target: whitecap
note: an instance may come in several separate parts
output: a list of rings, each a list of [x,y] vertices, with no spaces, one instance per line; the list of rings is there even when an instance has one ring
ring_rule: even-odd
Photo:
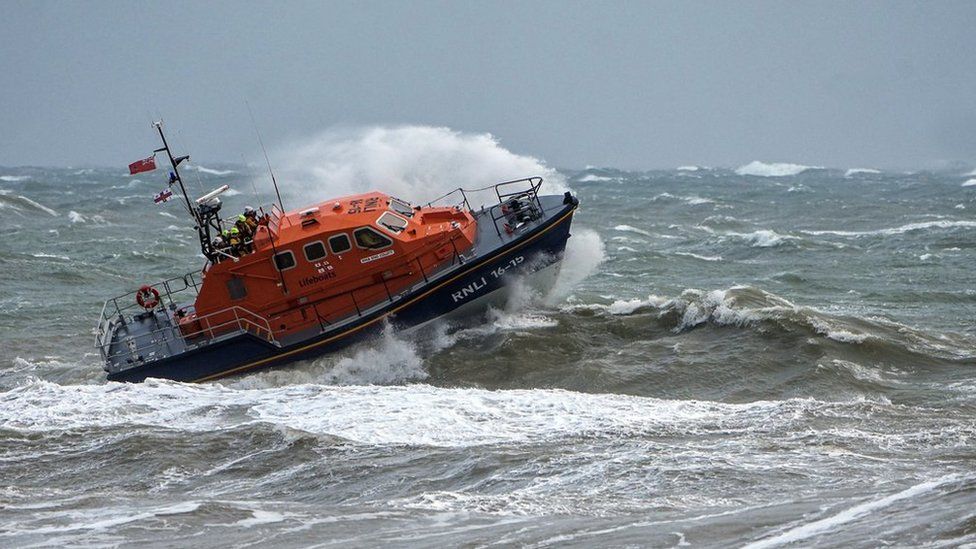
[[[649,307],[658,308],[667,303],[667,299],[652,294],[645,299],[616,300],[606,307],[607,312],[612,315],[629,315],[640,309]]]
[[[68,219],[73,223],[85,223],[86,221],[85,217],[73,210],[68,212]]]
[[[617,225],[613,227],[613,230],[624,232],[630,232],[647,236],[652,236],[650,232],[628,225],[625,225]]]
[[[492,325],[499,329],[516,331],[533,329],[548,328],[558,326],[558,321],[541,314],[532,313],[510,314],[499,313]]]
[[[734,173],[744,176],[775,177],[794,176],[807,170],[814,169],[822,169],[822,167],[801,165],[788,163],[765,163],[757,160],[736,169]]]
[[[689,165],[685,166],[680,166],[676,168],[676,171],[684,171],[693,172],[701,170],[702,168],[698,166],[694,165]]]
[[[883,173],[879,170],[870,168],[853,168],[847,170],[844,176],[848,178],[858,174],[879,174]]]
[[[854,237],[869,236],[887,236],[903,234],[908,232],[921,230],[932,229],[971,228],[976,227],[976,221],[962,220],[940,220],[936,221],[920,222],[907,224],[897,227],[881,229],[860,231],[832,230],[801,230],[802,233],[812,235],[829,235]]]
[[[960,476],[956,474],[950,474],[915,485],[903,490],[879,499],[867,501],[851,507],[833,515],[794,527],[782,533],[745,545],[743,549],[763,549],[796,543],[835,529],[840,526],[858,519],[871,513],[887,507],[902,500],[908,500],[925,493],[930,492],[942,486],[959,480]]]
[[[674,252],[675,255],[690,257],[701,260],[705,261],[712,262],[722,261],[724,259],[720,256],[705,256],[689,252]]]
[[[23,181],[29,179],[29,176],[17,176],[5,175],[0,177],[0,181],[9,182],[16,182]]]
[[[16,195],[16,197],[24,202],[29,205],[53,216],[57,216],[58,214],[56,211],[33,200],[24,196]]]
[[[780,234],[775,231],[766,229],[762,229],[749,233],[744,233],[730,232],[725,234],[740,238],[748,242],[751,247],[762,248],[776,247],[792,240],[799,240],[794,236]],[[704,230],[708,227],[700,227]]]
[[[201,173],[220,176],[228,175],[236,173],[234,170],[222,170],[207,168],[199,165],[195,165],[190,167]]]
[[[964,187],[976,186],[976,178],[972,178],[974,179],[969,179],[960,185]]]
[[[613,178],[592,174],[588,174],[575,180],[578,182],[598,182],[609,181],[613,180]]]

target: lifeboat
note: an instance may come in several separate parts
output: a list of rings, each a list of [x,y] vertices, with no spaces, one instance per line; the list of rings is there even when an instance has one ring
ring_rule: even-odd
[[[504,182],[476,191],[490,194],[491,202],[472,209],[473,190],[460,189],[418,206],[379,191],[330,199],[286,213],[279,203],[247,214],[236,238],[221,238],[239,216],[221,216],[220,188],[193,201],[186,194],[177,166],[188,157],[173,158],[158,122],[163,149],[171,161],[170,184],[178,187],[195,222],[206,263],[200,269],[106,300],[96,327],[96,341],[109,381],[138,382],[150,377],[200,383],[318,356],[377,335],[388,325],[398,330],[411,329],[438,318],[474,314],[506,294],[503,290],[518,277],[551,279],[564,253],[578,199],[571,195],[541,195],[542,178],[534,177]]]

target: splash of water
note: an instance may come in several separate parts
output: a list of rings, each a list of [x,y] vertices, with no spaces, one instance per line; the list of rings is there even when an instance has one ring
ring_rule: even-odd
[[[547,194],[561,194],[567,190],[565,178],[537,158],[515,154],[503,147],[495,137],[488,133],[473,134],[460,132],[444,127],[416,126],[379,126],[362,128],[332,128],[312,137],[291,144],[274,155],[283,175],[282,180],[294,182],[288,192],[305,201],[323,200],[332,197],[378,190],[418,203],[426,202],[459,187],[469,189],[489,186],[503,181],[541,175],[546,181],[543,192]],[[487,202],[489,194],[485,194],[480,202],[470,204],[474,207]]]

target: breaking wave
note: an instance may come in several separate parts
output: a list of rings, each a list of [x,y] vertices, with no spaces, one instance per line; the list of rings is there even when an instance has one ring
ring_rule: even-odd
[[[822,167],[801,165],[788,163],[765,163],[757,160],[736,169],[735,173],[742,176],[775,177],[795,176],[805,171],[813,169],[823,169]]]
[[[238,173],[234,170],[225,170],[213,169],[198,165],[192,165],[188,167],[198,172],[203,173],[210,175],[223,176]]]
[[[851,177],[855,175],[862,174],[874,174],[874,175],[883,173],[880,170],[868,168],[853,168],[847,170],[844,175],[846,177]]]
[[[34,210],[43,212],[55,217],[59,215],[56,211],[38,202],[24,196],[12,194],[10,191],[0,191],[0,208],[4,207],[8,207],[19,211]]]
[[[930,361],[934,357],[950,361],[968,361],[976,357],[972,350],[976,343],[963,336],[942,334],[938,336],[889,320],[828,313],[812,307],[797,305],[777,295],[749,286],[736,286],[725,290],[711,290],[687,289],[674,299],[651,294],[648,298],[620,299],[607,304],[571,305],[564,308],[570,311],[597,311],[612,316],[624,316],[636,314],[654,314],[662,324],[673,332],[679,333],[706,325],[729,327],[761,327],[765,330],[775,327],[788,333],[806,333],[823,337],[837,343],[874,346],[876,351],[889,353],[889,357],[903,356],[907,353]]]
[[[568,190],[564,177],[539,159],[515,154],[504,148],[494,135],[462,133],[445,127],[415,126],[381,126],[377,127],[328,130],[312,138],[289,145],[276,153],[276,165],[283,166],[284,179],[296,183],[285,192],[301,195],[302,199],[320,200],[324,197],[338,196],[380,190],[413,202],[426,202],[460,187],[468,189],[480,188],[511,180],[534,176],[544,176],[543,194],[561,194]],[[492,191],[469,197],[472,208],[494,202]]]
[[[897,227],[881,229],[860,231],[836,230],[801,230],[800,232],[810,235],[830,235],[851,237],[874,236],[887,236],[903,234],[914,231],[934,229],[972,228],[976,227],[976,221],[960,220],[940,220],[935,221],[911,223]]]

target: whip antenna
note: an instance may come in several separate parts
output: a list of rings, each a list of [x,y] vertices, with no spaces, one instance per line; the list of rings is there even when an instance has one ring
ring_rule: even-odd
[[[276,180],[271,167],[270,161],[261,137],[251,108],[246,98],[244,100],[247,107],[258,141],[263,153],[274,187],[282,213],[285,212]]]

